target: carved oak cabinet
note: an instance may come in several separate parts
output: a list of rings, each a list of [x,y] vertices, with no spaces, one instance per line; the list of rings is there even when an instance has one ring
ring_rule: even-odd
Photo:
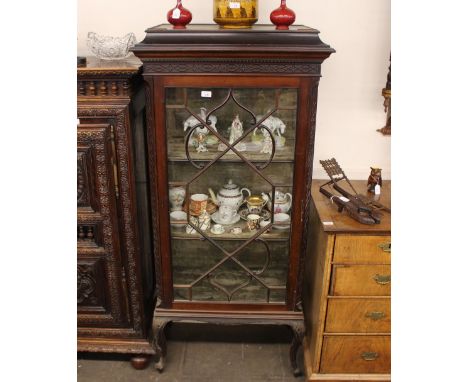
[[[291,363],[295,374],[299,374],[296,355],[304,335],[302,304],[303,263],[307,245],[318,86],[322,63],[334,50],[319,39],[317,30],[298,25],[287,31],[276,31],[274,26],[257,25],[250,29],[231,31],[212,25],[189,25],[186,30],[174,30],[169,24],[148,28],[145,39],[131,50],[143,61],[143,75],[146,86],[149,168],[158,303],[154,311],[153,334],[158,369],[163,370],[166,351],[164,329],[170,321],[206,322],[229,325],[248,324],[286,325],[292,327]]]
[[[138,60],[110,63],[89,58],[86,66],[77,69],[78,120],[77,137],[77,201],[78,205],[77,252],[78,351],[129,353],[133,354],[132,363],[135,367],[143,367],[148,358],[154,351],[148,339],[154,299],[154,276],[148,212],[146,162],[144,153],[145,101],[141,75],[141,64]]]

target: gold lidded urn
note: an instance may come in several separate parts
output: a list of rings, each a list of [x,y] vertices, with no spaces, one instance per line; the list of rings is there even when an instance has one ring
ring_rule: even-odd
[[[214,21],[222,27],[220,28],[231,29],[251,28],[258,20],[258,0],[213,0],[214,17]]]

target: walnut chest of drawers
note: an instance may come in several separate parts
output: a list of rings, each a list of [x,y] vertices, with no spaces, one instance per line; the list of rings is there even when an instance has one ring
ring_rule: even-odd
[[[345,212],[339,213],[329,200],[319,192],[319,186],[327,181],[314,181],[312,188],[313,205],[312,218],[312,238],[307,257],[304,306],[306,323],[306,340],[304,346],[304,353],[306,370],[309,381],[390,381],[390,297],[391,293],[390,274],[390,214],[384,211],[381,223],[370,226],[361,224],[347,216]],[[390,207],[390,182],[385,182],[380,200],[385,205]],[[352,181],[353,185],[360,193],[365,194],[366,181]]]

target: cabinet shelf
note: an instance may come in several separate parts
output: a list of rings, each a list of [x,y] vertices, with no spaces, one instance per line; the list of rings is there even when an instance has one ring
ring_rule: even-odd
[[[226,232],[222,234],[213,234],[208,230],[203,233],[211,239],[215,240],[236,241],[244,241],[249,239],[257,232],[250,232],[246,227],[245,221],[225,227]],[[260,235],[259,239],[267,241],[289,241],[290,229],[281,229],[271,228],[271,230]],[[171,236],[173,239],[184,240],[200,240],[203,236],[197,232],[193,234],[189,234],[185,232],[185,224],[181,223],[179,227],[171,227]],[[241,234],[233,234],[229,232],[232,227],[241,227],[243,231]]]
[[[185,150],[185,143],[182,141],[169,140],[168,145],[168,162],[189,162]],[[283,148],[276,148],[274,157],[272,161],[274,163],[294,163],[294,140],[288,138]],[[220,154],[215,144],[211,146],[208,146],[208,152],[196,153],[191,147],[190,151],[193,161],[198,162],[210,162],[217,156]],[[270,154],[264,154],[259,152],[249,151],[240,152],[250,161],[254,163],[263,163],[269,161]],[[244,162],[238,155],[231,151],[225,154],[216,161],[223,162]]]

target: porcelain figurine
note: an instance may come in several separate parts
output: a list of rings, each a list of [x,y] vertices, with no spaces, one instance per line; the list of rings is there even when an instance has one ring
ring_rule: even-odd
[[[230,132],[229,143],[232,144],[240,138],[242,137],[243,133],[243,124],[240,120],[238,115],[237,114],[234,120],[231,125]],[[246,147],[245,143],[241,142],[240,142],[234,147],[239,151],[245,151]]]
[[[274,213],[288,213],[291,207],[292,203],[292,195],[289,193],[284,193],[276,190],[275,195],[275,202],[274,211],[272,211],[272,204],[271,200],[272,200],[271,192],[267,194],[262,192],[262,198],[267,201],[267,205],[270,211]]]
[[[208,128],[202,125],[199,120],[192,115],[184,121],[184,132],[198,125],[201,126],[196,127],[192,133],[190,137],[190,143],[197,148],[197,152],[205,152],[209,150],[206,147],[207,141],[207,137],[210,132]],[[211,114],[208,119],[210,127],[217,132],[216,124],[217,122],[217,117]],[[206,113],[206,108],[202,107],[198,115],[203,121],[207,122]]]
[[[279,118],[272,116],[270,116],[261,124],[269,129],[273,135],[275,139],[276,147],[284,147],[285,142],[285,138],[281,135],[285,133],[286,126],[284,122]],[[258,122],[264,117],[260,115],[256,117]],[[253,134],[255,136],[259,128],[255,128]]]
[[[218,206],[227,205],[232,207],[237,211],[241,205],[245,202],[245,198],[242,192],[246,192],[250,197],[251,193],[250,190],[246,188],[239,189],[239,187],[230,179],[218,192],[216,196],[211,188],[209,188],[209,192],[211,196],[212,201]]]
[[[261,150],[260,153],[272,154],[273,146],[272,140],[270,135],[268,131],[266,129],[263,129],[262,128],[264,137],[263,141],[263,145]]]

